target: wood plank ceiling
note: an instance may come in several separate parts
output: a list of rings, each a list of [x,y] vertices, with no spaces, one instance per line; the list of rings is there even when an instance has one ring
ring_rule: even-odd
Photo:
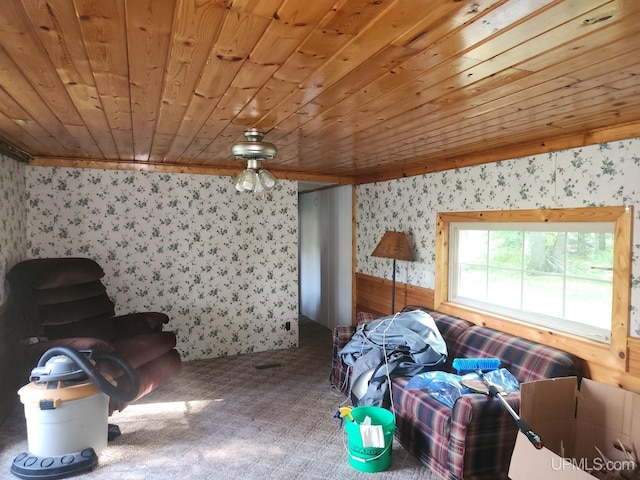
[[[1,0],[0,5],[0,138],[28,155],[32,164],[236,174],[245,164],[231,156],[230,147],[251,126],[266,132],[265,140],[278,146],[278,156],[264,165],[280,178],[360,183],[422,173],[614,139],[640,136],[640,0],[9,0]]]

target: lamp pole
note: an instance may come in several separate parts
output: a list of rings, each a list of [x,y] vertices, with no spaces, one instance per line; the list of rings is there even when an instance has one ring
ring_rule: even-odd
[[[392,310],[391,314],[394,315],[395,313],[395,293],[396,273],[396,260],[394,257],[393,261],[392,286]]]

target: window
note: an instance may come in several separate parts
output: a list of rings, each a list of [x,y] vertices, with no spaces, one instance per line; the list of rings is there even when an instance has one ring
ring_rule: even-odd
[[[603,342],[610,343],[613,270],[613,222],[547,223],[507,223],[451,222],[450,227],[449,272],[450,278],[449,300],[458,303],[509,316]]]
[[[437,217],[435,308],[471,321],[564,349],[585,358],[595,360],[606,368],[627,369],[627,340],[629,327],[632,207],[591,207],[587,208],[439,213]]]

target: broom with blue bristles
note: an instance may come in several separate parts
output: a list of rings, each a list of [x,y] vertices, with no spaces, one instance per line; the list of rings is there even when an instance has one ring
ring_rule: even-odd
[[[490,382],[485,378],[484,373],[498,369],[500,365],[500,359],[494,358],[457,358],[453,360],[453,366],[457,371],[459,375],[474,372],[481,381],[480,385],[474,378],[464,378],[460,381],[461,385],[472,391],[489,395],[497,399],[501,404],[510,414],[514,419],[520,431],[526,436],[536,449],[540,449],[544,446],[541,439],[513,409],[502,396],[506,393]]]

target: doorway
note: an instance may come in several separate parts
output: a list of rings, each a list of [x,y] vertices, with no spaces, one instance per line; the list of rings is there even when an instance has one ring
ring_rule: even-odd
[[[299,296],[300,314],[331,329],[340,324],[351,324],[352,308],[352,244],[352,185],[313,189],[299,192]]]

